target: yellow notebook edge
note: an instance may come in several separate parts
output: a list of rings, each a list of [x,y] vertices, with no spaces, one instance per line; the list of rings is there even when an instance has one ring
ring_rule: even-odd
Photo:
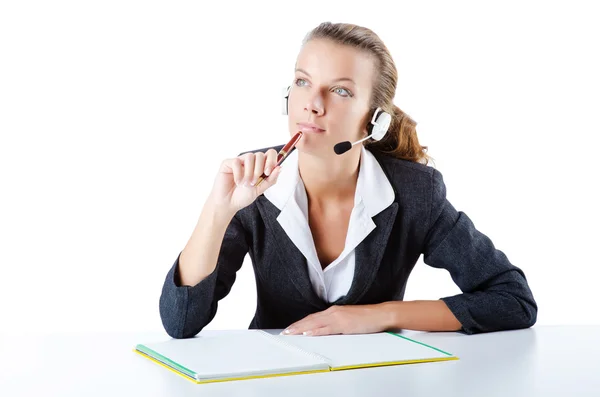
[[[450,357],[446,357],[425,359],[407,360],[403,361],[385,362],[368,364],[363,364],[347,366],[335,367],[331,367],[331,371],[336,371],[354,369],[373,367],[400,365],[419,363],[433,362],[448,361],[459,360],[459,358],[455,356]]]
[[[326,372],[330,372],[332,369],[311,370],[296,372],[279,373],[275,374],[259,375],[254,375],[241,377],[237,377],[216,379],[204,380],[200,381],[194,378],[192,378],[173,368],[138,350],[134,348],[132,350],[137,354],[152,361],[157,364],[182,377],[196,384],[200,384],[224,382],[231,381],[252,379],[267,378],[286,376],[300,375],[318,373]]]

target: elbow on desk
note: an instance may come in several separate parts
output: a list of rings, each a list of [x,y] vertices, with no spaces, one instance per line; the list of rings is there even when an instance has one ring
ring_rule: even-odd
[[[481,321],[476,321],[480,327],[474,327],[481,329],[475,330],[480,332],[524,329],[532,327],[537,321],[537,317],[538,307],[531,290],[526,281],[523,279],[509,280],[498,284],[482,292],[482,296],[485,303],[481,307],[475,311],[478,315]]]
[[[482,333],[530,328],[536,323],[538,307],[531,294],[510,293],[506,291],[495,291],[493,292],[481,292],[473,294],[463,294],[443,299],[462,325],[461,331],[469,335]]]
[[[161,319],[163,327],[165,331],[171,338],[178,339],[184,339],[191,338],[197,335],[205,326],[195,327],[196,328],[186,327],[185,323],[182,319],[174,318],[165,313],[161,312]]]
[[[204,318],[195,318],[187,319],[188,315],[192,316],[195,314],[189,312],[183,313],[177,310],[172,310],[173,308],[161,304],[159,308],[161,321],[164,329],[169,336],[175,339],[183,339],[192,338],[202,331],[202,330],[210,321],[214,315],[214,311],[207,322]]]
[[[526,285],[521,284],[517,286],[513,286],[512,290],[500,291],[495,292],[504,298],[500,298],[503,302],[502,319],[501,325],[505,330],[531,328],[536,323],[537,319],[538,306],[529,287]]]
[[[537,314],[538,310],[536,302],[532,298],[531,300],[525,299],[521,297],[515,297],[519,304],[521,309],[515,316],[516,328],[530,328],[536,323],[537,319]]]
[[[191,338],[197,335],[200,331],[196,332],[192,332],[184,333],[183,331],[173,327],[165,326],[164,327],[164,328],[166,332],[171,338],[176,339],[184,339]]]
[[[194,337],[204,329],[212,320],[216,316],[217,304],[213,301],[207,309],[203,301],[198,302],[193,300],[191,302],[186,299],[175,299],[167,293],[161,295],[159,302],[159,313],[163,327],[167,334],[173,338],[178,339],[184,339]]]
[[[500,331],[524,329],[534,326],[537,320],[537,312],[538,310],[536,302],[531,298],[531,299],[520,296],[505,294],[505,300],[513,303],[504,304],[504,310],[497,314],[499,317],[495,327],[491,327],[490,331]]]
[[[217,308],[217,303],[213,296],[207,296],[206,289],[208,284],[199,284],[193,287],[177,285],[174,281],[173,268],[172,268],[164,283],[162,291],[160,295],[158,304],[159,308],[159,313],[163,327],[167,334],[173,338],[180,339],[184,339],[193,337],[199,333],[215,316]]]
[[[184,332],[184,322],[180,315],[178,315],[177,310],[173,307],[165,304],[164,298],[161,296],[159,307],[159,312],[162,325],[167,334],[172,338],[181,339],[185,337]]]

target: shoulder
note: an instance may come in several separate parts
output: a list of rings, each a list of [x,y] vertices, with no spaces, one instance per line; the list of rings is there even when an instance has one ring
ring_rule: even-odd
[[[396,192],[396,196],[406,200],[413,201],[418,200],[422,197],[431,199],[432,194],[437,190],[444,188],[442,173],[432,166],[398,158],[393,156],[376,151],[368,150],[378,162]]]
[[[378,151],[367,149],[377,160],[385,171],[392,173],[399,174],[405,173],[414,176],[419,176],[427,178],[431,178],[432,175],[435,169],[428,165],[398,158]]]
[[[426,220],[426,225],[431,225],[432,219],[436,219],[447,204],[446,195],[446,187],[441,172],[432,166],[398,158],[374,151],[370,151],[378,161],[395,191],[396,201],[400,206],[401,210],[405,217]]]

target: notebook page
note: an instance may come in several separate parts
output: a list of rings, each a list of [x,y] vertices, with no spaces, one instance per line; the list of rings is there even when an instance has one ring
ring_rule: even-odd
[[[199,334],[193,338],[183,339],[175,339],[153,343],[146,343],[142,345],[190,370],[197,380],[232,378],[293,372],[301,372],[322,369],[329,369],[327,363],[297,349],[280,343],[264,332],[259,330],[229,330],[203,333]]]
[[[278,335],[277,338],[282,338],[289,343],[297,346],[304,350],[316,353],[327,358],[332,369],[343,367],[376,365],[427,360],[435,361],[445,359],[456,359],[450,353],[446,353],[403,338],[399,336],[387,333],[376,333],[372,334],[342,335],[317,336],[287,335]]]

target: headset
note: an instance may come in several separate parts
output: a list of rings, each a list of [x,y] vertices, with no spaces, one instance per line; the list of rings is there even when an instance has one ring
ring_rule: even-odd
[[[388,130],[391,123],[392,118],[390,114],[383,111],[379,106],[373,113],[370,123],[367,125],[367,129],[369,136],[363,139],[371,138],[379,142],[384,137]],[[288,105],[291,86],[287,86],[289,87],[283,89],[282,114],[284,115],[288,115]]]

